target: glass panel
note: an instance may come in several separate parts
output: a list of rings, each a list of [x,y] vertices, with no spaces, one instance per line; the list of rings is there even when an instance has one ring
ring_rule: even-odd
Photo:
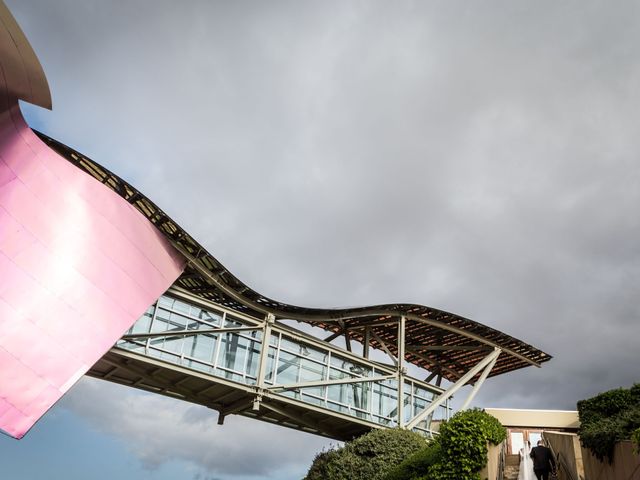
[[[189,342],[188,349],[186,344],[183,353],[186,356],[192,357],[195,359],[210,363],[211,363],[215,346],[217,340],[217,336],[203,335],[197,335],[189,338],[193,339]]]
[[[191,306],[188,304],[184,302],[179,300],[175,300],[173,306],[173,310],[177,311],[182,313],[189,314]]]
[[[169,325],[168,322],[168,314],[166,319],[160,315],[167,313],[160,310],[157,315],[153,322],[151,330],[152,333],[163,332],[167,330]]]
[[[242,324],[238,319],[236,319],[229,315],[227,315],[224,327],[227,328],[242,327],[247,325]]]
[[[406,422],[410,421],[413,416],[412,411],[411,396],[410,392],[409,394],[405,393],[404,396],[404,405],[403,409],[404,417],[404,421]]]
[[[169,314],[169,318],[170,330],[185,330],[188,323],[187,317],[172,312]]]
[[[330,374],[329,378],[330,380],[334,380],[348,378],[353,378],[354,376],[344,371],[333,368],[330,369]]]
[[[320,381],[325,379],[326,370],[325,366],[313,361],[305,359],[301,359],[300,362],[301,369],[300,370],[300,375],[299,382],[305,382]]]
[[[159,300],[158,299],[158,304],[165,307],[172,308],[174,303],[174,301],[172,298],[165,296],[161,296]]]
[[[222,344],[224,357],[223,365],[226,369],[239,372],[243,372],[244,368],[245,357],[247,342],[247,340],[234,333],[226,334]]]
[[[277,375],[276,378],[277,384],[292,384],[298,382],[298,374],[300,366],[300,357],[281,351],[278,363]]]
[[[304,392],[302,395],[302,400],[309,403],[319,406],[324,406],[324,400],[308,394],[307,390],[306,388]]]
[[[211,373],[213,371],[213,367],[209,365],[207,365],[203,363],[192,360],[186,360],[185,362],[190,368],[207,373]]]
[[[301,355],[307,358],[311,359],[316,360],[322,363],[326,363],[328,358],[328,351],[324,351],[310,346],[305,346],[303,344],[300,350]]]
[[[163,348],[166,350],[173,352],[179,355],[182,353],[183,337],[166,337]]]
[[[163,359],[163,360],[172,362],[173,363],[179,363],[180,357],[166,352],[160,352],[159,358]]]
[[[269,346],[267,365],[265,371],[265,382],[273,383],[274,366],[275,362],[276,348]]]
[[[147,311],[142,317],[140,317],[129,331],[131,333],[148,333],[151,324],[152,316],[152,312]]]
[[[377,415],[384,417],[392,417],[395,413],[397,406],[397,391],[382,384],[382,382],[376,382],[373,387],[372,408],[372,412]]]
[[[260,358],[260,348],[261,344],[255,341],[251,341],[247,353],[247,374],[254,377],[257,376],[258,365]]]

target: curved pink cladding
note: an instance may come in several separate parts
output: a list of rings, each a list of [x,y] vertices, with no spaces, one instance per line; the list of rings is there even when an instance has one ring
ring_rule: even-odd
[[[41,142],[23,120],[6,62],[6,45],[3,45],[0,68],[0,429],[19,439],[88,370],[175,280],[184,268],[184,260],[145,218],[119,196],[63,159]]]

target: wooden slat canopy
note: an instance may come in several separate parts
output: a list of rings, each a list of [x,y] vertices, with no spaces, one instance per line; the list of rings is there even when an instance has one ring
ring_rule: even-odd
[[[400,316],[406,317],[406,361],[436,373],[450,381],[454,382],[486,356],[489,350],[498,347],[503,351],[489,376],[494,376],[532,365],[539,366],[553,357],[531,345],[490,327],[451,313],[420,305],[402,303],[343,309],[308,308],[286,304],[264,296],[244,284],[155,204],[132,186],[97,163],[65,145],[41,133],[36,132],[48,145],[69,161],[117,193],[137,209],[167,237],[170,241],[189,261],[189,265],[175,285],[198,296],[260,319],[270,312],[280,319],[292,319],[309,323],[333,333],[335,337],[346,334],[350,339],[363,343],[368,340],[371,347],[388,351],[397,357],[398,320]]]

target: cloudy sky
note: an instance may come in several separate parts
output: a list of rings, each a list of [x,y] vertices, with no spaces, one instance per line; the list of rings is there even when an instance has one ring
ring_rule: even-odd
[[[639,380],[640,190],[640,10],[628,2],[284,1],[233,2],[146,0],[6,0],[36,50],[51,84],[54,111],[22,105],[30,125],[79,150],[129,180],[163,208],[244,282],[270,297],[295,304],[332,307],[391,302],[420,303],[458,313],[521,338],[555,356],[541,369],[530,368],[489,380],[474,402],[480,406],[574,409],[578,399]],[[315,453],[329,443],[323,439],[236,417],[219,426],[209,410],[85,378],[21,442],[0,437],[0,467],[9,478],[255,480],[301,478]]]

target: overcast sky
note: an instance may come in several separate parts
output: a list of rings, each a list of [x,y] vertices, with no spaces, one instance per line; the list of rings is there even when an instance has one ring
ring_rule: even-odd
[[[555,357],[541,369],[529,368],[488,380],[474,403],[480,406],[574,409],[577,400],[639,380],[640,190],[640,10],[634,2],[552,1],[509,2],[403,1],[234,2],[146,0],[6,0],[38,54],[51,85],[53,112],[23,105],[29,124],[80,151],[127,179],[164,209],[245,283],[267,296],[299,305],[332,307],[397,302],[420,303],[460,314],[525,340]],[[298,479],[326,440],[237,417],[220,427],[209,410],[85,378],[21,442],[0,438],[1,467],[18,478],[77,478],[283,479]]]

